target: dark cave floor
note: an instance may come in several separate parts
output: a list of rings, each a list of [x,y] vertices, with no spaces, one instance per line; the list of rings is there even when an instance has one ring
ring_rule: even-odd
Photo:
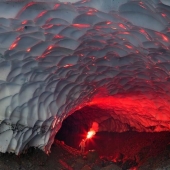
[[[143,133],[133,132],[117,133],[101,132],[96,134],[94,138],[91,139],[87,142],[86,153],[83,155],[76,149],[66,145],[68,141],[64,143],[57,140],[56,139],[52,147],[50,155],[47,155],[43,152],[37,149],[30,148],[27,153],[19,156],[12,154],[0,154],[0,170],[101,170],[139,170],[170,170],[170,132],[150,133]],[[70,139],[74,139],[73,134],[69,134],[73,137],[67,136]]]
[[[86,150],[95,150],[99,153],[100,158],[108,160],[116,164],[123,169],[136,169],[151,169],[155,170],[159,166],[165,167],[170,165],[170,137],[170,132],[157,132],[152,133],[140,132],[129,131],[129,132],[118,133],[108,132],[99,132],[91,139],[86,142]],[[67,136],[63,135],[64,130],[62,131],[56,136],[59,140],[63,140],[66,144],[75,148],[79,150],[78,146],[82,138],[85,138],[85,132],[83,136],[82,133],[75,133],[73,130],[72,133],[67,133]],[[170,170],[170,166],[169,166],[169,170]]]

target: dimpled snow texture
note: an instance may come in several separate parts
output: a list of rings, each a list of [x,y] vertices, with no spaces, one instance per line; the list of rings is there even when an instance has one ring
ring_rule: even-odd
[[[155,131],[170,130],[170,118],[169,114],[170,108],[170,96],[169,92],[170,86],[170,28],[169,24],[170,18],[170,4],[169,0],[145,0],[141,1],[127,0],[93,0],[73,1],[66,4],[66,0],[59,2],[57,0],[45,1],[0,1],[0,116],[0,152],[13,152],[17,155],[30,147],[37,147],[48,153],[55,136],[61,125],[62,121],[70,114],[91,102],[93,98],[102,88],[106,89],[108,97],[115,97],[112,107],[108,106],[110,110],[114,110],[115,120],[127,126],[135,127],[139,131],[150,131],[146,128],[156,126]],[[124,100],[128,98],[129,94],[132,94],[129,100]],[[120,127],[114,131],[122,131]]]

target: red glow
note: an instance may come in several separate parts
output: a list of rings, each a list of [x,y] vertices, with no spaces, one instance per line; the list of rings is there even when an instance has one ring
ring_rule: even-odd
[[[160,14],[164,17],[166,17],[166,14],[164,13]]]
[[[129,45],[125,45],[127,48],[132,49],[133,47]]]
[[[28,47],[27,52],[30,52],[31,49],[29,48]]]
[[[22,23],[23,25],[27,23],[27,20],[24,20]]]
[[[60,5],[61,4],[56,4],[54,7],[54,9],[57,9]]]
[[[47,11],[42,11],[35,19],[35,21],[39,18],[43,16]]]
[[[92,12],[88,12],[87,15],[93,15],[93,13]]]
[[[149,40],[151,40],[148,35],[146,31],[144,29],[140,29],[139,32],[140,32]]]
[[[9,48],[9,50],[11,50],[15,48],[17,46],[18,42],[18,41],[22,38],[18,37]]]
[[[55,35],[55,37],[53,38],[60,39],[65,38],[61,35],[57,35],[59,34]]]
[[[95,134],[96,132],[92,130],[88,132],[87,135],[87,139],[88,139],[92,138]]]
[[[17,18],[29,7],[37,3],[35,2],[31,2],[29,3],[21,9],[21,10],[16,17]]]
[[[166,42],[169,42],[169,38],[163,34],[158,32],[156,34],[159,36],[161,36],[162,40]]]
[[[147,8],[143,5],[139,5],[143,8],[145,9]]]
[[[73,24],[74,27],[83,28],[89,28],[91,26],[88,24]]]
[[[127,35],[131,33],[127,32],[122,32],[122,34],[126,34]]]
[[[83,3],[89,2],[90,1],[84,0],[80,2]]]
[[[156,94],[147,92],[147,94],[137,94],[139,93],[130,94],[118,95],[107,97],[101,97],[97,96],[88,104],[91,105],[96,105],[101,108],[104,109],[110,110],[114,110],[114,115],[115,113],[118,115],[123,115],[124,117],[131,117],[134,120],[139,121],[142,125],[146,127],[153,123],[153,120],[158,121],[159,121],[159,124],[164,123],[163,121],[166,121],[170,119],[170,116],[168,110],[170,110],[170,102],[169,98],[170,98],[168,95],[164,95],[160,97]],[[156,127],[158,128],[154,131],[161,131],[161,127]],[[145,116],[150,117],[150,120],[144,118]],[[161,106],[167,109],[162,109],[160,110]],[[170,127],[168,126],[165,128],[169,129]],[[128,121],[130,121],[130,118],[129,119]],[[133,125],[133,122],[129,122],[132,123]],[[159,101],[161,100],[162,102]]]
[[[24,29],[24,27],[21,27],[16,30],[17,31],[23,31]]]
[[[53,47],[53,45],[50,45],[48,48],[48,50],[51,50]]]
[[[14,49],[17,45],[17,44],[16,40],[10,47],[9,50],[10,50]]]
[[[89,11],[97,12],[99,10],[95,9],[89,9]]]
[[[64,66],[65,68],[73,66],[70,64],[68,64]]]
[[[105,24],[109,25],[113,22],[109,21]]]
[[[9,49],[11,50],[16,47],[17,43],[15,43],[11,45]]]
[[[47,29],[51,28],[52,26],[53,28],[53,24],[45,24],[47,25],[43,25],[42,28]]]
[[[127,29],[126,28],[123,24],[119,24],[119,27],[123,29]]]

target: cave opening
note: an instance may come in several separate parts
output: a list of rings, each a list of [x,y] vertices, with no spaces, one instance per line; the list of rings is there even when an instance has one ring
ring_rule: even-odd
[[[142,132],[136,131],[136,129],[127,124],[121,122],[115,118],[112,110],[112,115],[110,110],[100,108],[96,104],[91,106],[86,106],[76,111],[65,119],[62,123],[62,125],[60,129],[56,135],[56,139],[60,141],[64,141],[65,144],[74,148],[80,150],[79,145],[82,139],[86,138],[88,132],[92,126],[93,122],[97,122],[99,126],[98,132],[90,139],[86,140],[86,151],[91,150],[96,150],[101,157],[106,157],[110,160],[116,163],[122,164],[121,166],[128,163],[132,164],[141,165],[150,159],[162,154],[162,152],[168,148],[169,150],[170,136],[170,132],[166,131],[158,132],[154,132],[154,128],[155,127],[148,127],[153,131],[147,132]]]

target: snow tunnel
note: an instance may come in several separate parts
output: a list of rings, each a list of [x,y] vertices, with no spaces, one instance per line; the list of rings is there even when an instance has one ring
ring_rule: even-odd
[[[0,113],[0,152],[12,152],[18,155],[30,147],[37,147],[48,153],[56,135],[61,126],[63,121],[75,112],[87,111],[84,118],[88,125],[93,121],[99,122],[99,131],[111,131],[121,133],[128,131],[145,132],[169,132],[170,128],[170,47],[170,29],[169,25],[170,17],[170,2],[167,0],[141,0],[137,1],[133,0],[85,0],[79,1],[63,0],[59,1],[55,0],[46,1],[42,0],[30,1],[19,1],[0,1],[0,8]]]
[[[161,154],[166,149],[170,142],[169,131],[163,130],[156,130],[156,126],[145,126],[147,123],[144,125],[146,129],[138,129],[134,126],[126,121],[124,121],[128,118],[119,118],[115,110],[116,107],[112,108],[111,109],[110,105],[114,106],[115,99],[109,97],[100,99],[98,98],[96,99],[97,103],[95,102],[88,105],[77,110],[65,119],[64,120],[61,127],[57,133],[55,138],[60,141],[67,145],[77,149],[80,151],[81,149],[79,145],[83,138],[85,141],[85,150],[84,155],[87,155],[91,151],[97,151],[100,157],[109,159],[115,163],[121,165],[123,168],[127,166],[132,167],[137,165],[141,165],[147,160],[151,158]],[[93,131],[94,129],[95,133],[92,137],[88,139],[87,136],[88,132]],[[97,129],[92,125],[97,122]],[[124,105],[125,103],[124,99],[123,101]],[[130,165],[131,162],[134,165]],[[119,105],[120,108],[120,102]]]

